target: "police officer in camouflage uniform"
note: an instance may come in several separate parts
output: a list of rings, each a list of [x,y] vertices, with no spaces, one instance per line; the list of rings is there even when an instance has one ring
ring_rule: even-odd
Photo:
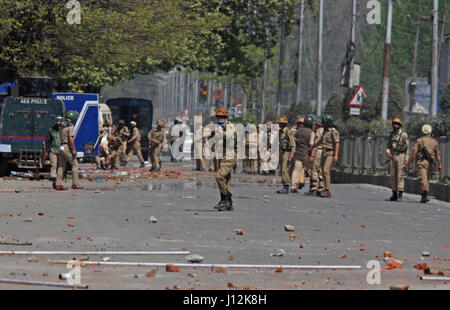
[[[403,123],[401,119],[396,116],[392,121],[393,130],[390,136],[388,148],[386,149],[386,153],[390,160],[390,181],[393,194],[387,201],[401,201],[404,189],[404,174],[403,167],[408,166],[408,160],[409,140],[408,135],[402,128]]]
[[[290,183],[289,166],[290,160],[293,156],[295,151],[295,145],[294,140],[287,126],[288,122],[288,118],[283,115],[278,118],[278,123],[280,127],[279,138],[279,145],[280,149],[279,154],[279,168],[281,175],[282,179],[283,189],[276,192],[279,194],[288,194],[289,192]]]
[[[429,202],[428,194],[429,192],[429,180],[432,174],[433,170],[433,163],[435,158],[437,160],[438,166],[439,171],[442,171],[441,158],[440,159],[439,145],[438,141],[431,137],[432,128],[429,124],[425,124],[422,128],[423,137],[416,140],[411,157],[409,168],[412,169],[412,164],[417,157],[416,166],[416,173],[421,185],[422,194],[421,203],[425,203]]]
[[[231,158],[227,158],[226,130],[235,130],[234,125],[230,122],[228,122],[228,110],[224,107],[218,107],[216,114],[217,125],[218,129],[223,131],[223,159],[218,159],[218,169],[216,175],[216,180],[220,194],[221,200],[214,208],[220,211],[233,211],[233,205],[231,189],[231,172],[236,164],[237,158],[236,150],[237,146],[236,141],[237,137],[234,131],[232,141],[233,145],[227,147],[233,152]],[[211,137],[215,136],[216,132],[215,131],[211,133]]]

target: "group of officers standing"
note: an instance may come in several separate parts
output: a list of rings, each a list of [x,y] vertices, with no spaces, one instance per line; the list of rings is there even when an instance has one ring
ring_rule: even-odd
[[[292,128],[288,128],[288,118],[283,115],[278,118],[279,132],[279,162],[278,169],[283,187],[277,194],[297,193],[304,187],[306,175],[310,178],[310,189],[304,194],[327,198],[331,197],[331,166],[339,160],[339,133],[330,114],[324,114],[320,121],[313,115],[298,118],[297,123]],[[412,163],[416,160],[416,174],[421,184],[422,194],[421,203],[428,203],[429,182],[433,169],[433,162],[437,161],[439,171],[442,171],[438,142],[431,137],[432,127],[426,123],[422,128],[423,136],[416,141],[409,161],[409,135],[402,129],[403,121],[396,116],[392,121],[392,129],[386,153],[390,161],[390,181],[393,195],[387,201],[402,201],[404,188],[405,166],[412,170]],[[63,119],[62,115],[53,118],[54,126],[49,129],[44,145],[43,160],[49,159],[51,164],[50,177],[55,190],[68,190],[62,185],[67,165],[72,166],[72,189],[82,189],[79,183],[79,170],[74,139],[74,124],[78,117],[77,111],[68,111]],[[123,120],[119,120],[118,125],[112,125],[110,121],[106,121],[100,130],[99,139],[100,143],[99,154],[96,158],[97,169],[115,169],[126,166],[133,155],[137,156],[141,164],[141,168],[145,167],[141,149],[141,135],[135,121],[130,121],[131,131]],[[234,155],[231,159],[226,157],[226,127],[235,128],[228,120],[228,110],[224,107],[218,107],[216,111],[216,128],[223,131],[223,159],[214,158],[210,161],[209,170],[217,170],[216,179],[221,197],[220,201],[214,208],[220,211],[233,211],[231,188],[231,171],[236,170],[237,158],[237,149],[236,132],[234,142]],[[159,121],[156,127],[149,131],[148,138],[150,146],[149,155],[152,165],[150,170],[156,172],[160,171],[161,155],[165,134],[165,121]],[[246,157],[243,163],[244,173],[261,173],[266,175],[270,173],[269,160],[264,154],[254,154],[249,157],[250,145],[249,133],[246,131]],[[271,151],[272,122],[267,122],[267,152]],[[206,170],[206,158],[196,159],[196,170]],[[214,130],[205,136],[202,132],[202,142],[206,143],[216,134]],[[177,137],[171,140],[172,145]]]
[[[288,128],[288,119],[285,115],[278,118],[279,130],[279,164],[278,168],[284,188],[276,192],[279,194],[297,193],[304,185],[305,174],[310,176],[310,189],[304,194],[327,198],[331,197],[331,168],[339,159],[339,134],[331,114],[323,114],[320,124],[314,115],[299,118],[295,126]],[[390,177],[393,194],[387,201],[401,201],[404,188],[404,172],[403,168],[409,164],[409,169],[412,169],[412,163],[416,160],[416,174],[421,184],[422,196],[420,203],[428,203],[429,183],[433,170],[433,162],[437,161],[439,171],[442,171],[438,142],[431,137],[432,127],[426,123],[422,128],[423,136],[417,139],[413,148],[410,161],[408,161],[409,148],[408,135],[402,128],[403,123],[401,119],[396,117],[392,122],[393,130],[390,136],[389,143],[386,153],[390,161]],[[220,211],[233,211],[233,205],[231,187],[231,171],[236,168],[237,156],[236,152],[237,144],[235,138],[234,145],[235,150],[233,158],[225,158],[218,161],[216,179],[221,199],[214,208]],[[216,112],[217,125],[224,131],[224,151],[226,143],[225,125],[233,126],[228,120],[228,112],[226,108],[220,106]],[[253,169],[259,165],[249,161],[247,149],[244,164],[244,169]],[[268,146],[270,150],[270,131],[271,123],[268,122]],[[204,167],[201,159],[197,159],[197,167]],[[212,132],[208,138],[213,137],[215,132]],[[263,155],[257,158],[262,159]]]
[[[72,171],[72,189],[83,189],[79,180],[79,164],[77,158],[77,152],[74,141],[74,125],[78,117],[78,112],[74,111],[68,111],[64,116],[57,116],[53,118],[54,125],[48,130],[45,142],[43,144],[43,157],[42,155],[43,167],[46,159],[50,160],[50,179],[55,190],[68,190],[63,186],[63,182],[68,166],[70,166]],[[140,168],[145,167],[141,149],[141,135],[139,130],[135,121],[130,122],[131,130],[128,128],[123,120],[119,120],[117,126],[108,120],[103,123],[99,133],[99,155],[95,158],[97,169],[109,169],[114,170],[120,167],[125,167],[133,155],[137,156],[140,162]],[[156,128],[151,129],[148,134],[149,146],[149,155],[152,165],[150,170],[156,172],[160,171],[161,155],[161,149],[163,145],[164,137],[164,129],[165,125],[164,121],[159,121]]]

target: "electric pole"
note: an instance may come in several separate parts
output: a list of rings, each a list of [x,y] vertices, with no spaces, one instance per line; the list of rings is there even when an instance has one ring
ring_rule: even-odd
[[[438,26],[439,0],[433,0],[433,36],[432,59],[432,63],[431,86],[431,95],[430,116],[434,118],[437,114],[437,103],[438,81]]]
[[[322,90],[322,44],[323,22],[323,0],[319,0],[319,16],[318,35],[318,39],[317,62],[317,83],[316,106],[316,114],[317,116],[321,116],[321,112]]]
[[[393,0],[388,0],[387,17],[386,43],[385,44],[384,66],[383,73],[383,79],[382,102],[382,120],[386,123],[388,115],[388,108],[389,88],[390,66],[391,37],[392,27],[392,20]]]
[[[350,50],[351,48],[350,55],[351,55],[349,73],[349,84],[348,86],[350,90],[354,85],[354,55],[356,36],[357,11],[357,0],[353,0],[352,12],[351,25],[351,35]]]
[[[302,57],[302,49],[304,18],[304,0],[302,0],[301,3],[299,17],[299,32],[298,53],[298,58],[297,79],[297,88],[296,99],[296,103],[300,103],[301,93],[301,77]]]
[[[282,84],[282,78],[284,59],[284,48],[285,30],[284,19],[282,15],[280,22],[280,53],[279,57],[280,57],[279,61],[278,80],[277,96],[277,100],[276,105],[277,103],[276,113],[277,117],[279,116],[281,112]]]

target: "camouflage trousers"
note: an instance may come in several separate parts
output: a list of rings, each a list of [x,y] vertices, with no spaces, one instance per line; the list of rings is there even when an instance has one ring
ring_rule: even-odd
[[[218,160],[218,164],[219,166],[216,175],[216,180],[220,193],[224,195],[230,195],[231,197],[231,172],[236,164],[237,160],[235,155],[233,159],[224,159]]]

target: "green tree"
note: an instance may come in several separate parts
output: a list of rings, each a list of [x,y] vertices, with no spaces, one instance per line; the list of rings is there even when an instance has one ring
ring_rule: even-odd
[[[325,113],[330,114],[334,117],[335,120],[343,120],[343,96],[338,93],[333,93],[331,97],[329,99],[325,108]]]

